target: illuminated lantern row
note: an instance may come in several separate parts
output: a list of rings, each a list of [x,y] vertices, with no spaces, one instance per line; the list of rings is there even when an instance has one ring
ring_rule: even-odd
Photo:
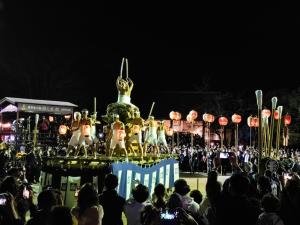
[[[169,115],[170,119],[173,120],[175,119],[175,112],[173,111],[171,111]]]
[[[284,121],[284,125],[287,126],[291,124],[291,115],[288,114],[288,113],[283,117]]]
[[[222,117],[219,117],[218,121],[220,126],[226,126],[228,123],[228,119],[226,117],[220,116]]]
[[[169,115],[171,120],[180,120],[181,118],[181,113],[173,111],[171,111]]]
[[[187,114],[186,120],[189,122],[193,122],[192,116],[189,114],[188,116]]]
[[[247,118],[247,123],[249,127],[253,127],[253,123],[252,120],[253,122],[252,118],[254,117],[250,116]]]
[[[259,121],[258,117],[254,117],[250,116],[247,118],[247,123],[249,127],[258,127],[259,125]]]
[[[233,114],[232,117],[232,122],[237,124],[241,122],[242,119],[240,115],[236,114]]]
[[[262,112],[262,117],[265,118],[269,118],[271,114],[271,111],[268,109],[263,109]]]
[[[195,120],[198,116],[198,115],[197,111],[193,110],[192,109],[189,113],[190,116],[192,120]]]
[[[259,127],[259,118],[257,117],[253,117],[252,120],[253,127]]]
[[[203,118],[204,122],[206,122],[210,123],[214,122],[215,119],[213,115],[211,114],[205,113],[204,115],[203,113]]]
[[[177,112],[176,113],[175,120],[180,120],[181,118],[181,113]]]

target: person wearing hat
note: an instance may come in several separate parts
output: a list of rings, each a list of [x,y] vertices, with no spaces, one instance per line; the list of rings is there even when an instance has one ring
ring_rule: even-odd
[[[154,116],[149,116],[148,120],[146,121],[145,125],[148,125],[146,136],[144,144],[144,156],[146,156],[147,149],[149,144],[151,145],[154,151],[154,155],[160,154],[159,153],[158,149],[157,132],[157,124],[155,120],[154,121]]]
[[[114,116],[114,121],[111,125],[112,136],[110,144],[110,156],[113,156],[114,151],[117,145],[125,152],[125,156],[126,158],[128,157],[126,148],[125,147],[125,143],[124,139],[126,135],[125,131],[125,127],[124,123],[119,120],[119,116],[120,115],[116,114]]]

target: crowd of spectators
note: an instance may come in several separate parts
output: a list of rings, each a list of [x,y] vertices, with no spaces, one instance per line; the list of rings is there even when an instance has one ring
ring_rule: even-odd
[[[0,224],[11,225],[76,225],[124,225],[124,221],[127,225],[165,225],[169,224],[188,225],[219,225],[223,224],[268,225],[298,225],[300,221],[300,179],[298,173],[282,174],[266,170],[261,176],[252,170],[244,170],[239,165],[237,155],[230,162],[234,169],[232,174],[222,185],[218,180],[218,173],[215,167],[208,174],[205,193],[202,193],[198,190],[191,190],[189,185],[185,179],[178,179],[174,184],[174,188],[169,190],[162,184],[157,184],[152,195],[149,191],[148,187],[142,184],[137,184],[133,187],[130,198],[126,200],[117,193],[118,180],[117,176],[110,174],[106,175],[104,182],[104,189],[100,194],[90,182],[82,185],[73,208],[69,208],[63,205],[62,195],[60,191],[47,186],[39,193],[34,193],[21,171],[8,171],[8,175],[1,179],[0,188]],[[37,195],[37,204],[33,202],[34,195]]]
[[[300,204],[299,151],[291,149],[280,149],[280,160],[291,159],[291,165],[283,170],[272,171],[266,169],[263,175],[258,175],[257,164],[257,152],[255,148],[241,147],[238,152],[230,148],[221,149],[216,145],[209,149],[196,145],[192,147],[187,143],[182,143],[174,147],[173,152],[179,154],[180,167],[182,171],[197,172],[201,171],[208,173],[205,194],[197,190],[191,190],[186,180],[180,179],[174,183],[174,189],[169,190],[162,184],[157,184],[152,195],[144,184],[138,184],[133,188],[129,199],[125,199],[117,194],[118,177],[110,173],[105,177],[103,190],[100,194],[91,183],[83,183],[73,208],[64,206],[61,191],[46,185],[40,193],[34,193],[31,185],[38,182],[39,178],[29,165],[35,162],[34,158],[21,168],[2,168],[0,178],[0,225],[82,225],[121,225],[125,224],[132,225],[166,225],[170,224],[181,225],[219,225],[223,224],[268,225],[298,225],[300,221]],[[222,184],[218,180],[218,174],[226,174],[231,176]]]

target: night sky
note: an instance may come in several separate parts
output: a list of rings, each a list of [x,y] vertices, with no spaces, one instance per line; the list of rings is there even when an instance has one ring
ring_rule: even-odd
[[[282,5],[216,5],[212,6],[196,5],[172,5],[164,6],[151,4],[106,6],[98,2],[74,1],[47,1],[42,5],[37,1],[24,2],[12,0],[6,1],[0,0],[0,73],[1,81],[0,98],[7,96],[42,99],[69,101],[92,110],[93,96],[97,97],[99,114],[104,114],[107,104],[117,100],[115,81],[119,74],[121,59],[126,56],[129,60],[129,75],[135,84],[132,94],[132,102],[139,107],[144,117],[148,114],[152,101],[156,102],[154,114],[160,117],[168,117],[168,111],[176,110],[186,113],[194,107],[203,112],[209,108],[201,103],[210,100],[212,95],[221,95],[228,92],[235,94],[243,93],[245,100],[256,109],[254,90],[261,89],[266,93],[279,89],[293,89],[300,86],[300,79],[294,79],[290,76],[299,76],[299,61],[300,39],[299,35],[300,15],[296,7],[288,8]]]

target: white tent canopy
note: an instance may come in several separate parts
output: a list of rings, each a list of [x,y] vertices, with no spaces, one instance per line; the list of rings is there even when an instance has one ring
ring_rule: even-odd
[[[6,97],[0,100],[0,107],[4,107],[3,108],[0,113],[5,112],[17,112],[38,113],[46,113],[57,114],[61,115],[72,114],[73,113],[73,109],[78,106],[74,104],[69,102],[59,101],[45,100],[29,99],[10,97]]]
[[[0,111],[0,113],[11,112],[17,112],[18,110],[19,109],[15,106],[11,104],[10,104],[4,108]]]

